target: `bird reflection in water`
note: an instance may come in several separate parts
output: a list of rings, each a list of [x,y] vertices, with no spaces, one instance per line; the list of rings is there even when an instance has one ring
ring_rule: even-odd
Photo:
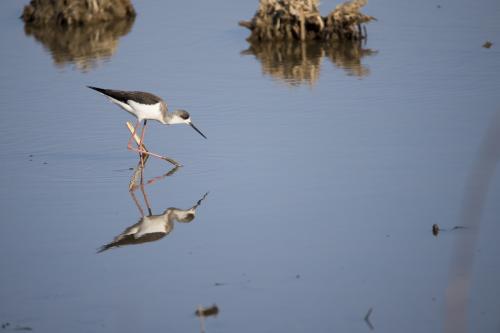
[[[183,209],[173,207],[167,208],[162,214],[156,215],[152,214],[151,206],[145,190],[145,185],[151,184],[163,179],[174,174],[180,167],[175,167],[168,172],[161,176],[155,177],[145,182],[144,181],[143,171],[147,161],[147,156],[141,161],[140,160],[132,176],[129,186],[129,192],[140,213],[141,217],[137,223],[127,228],[111,242],[102,246],[97,252],[100,253],[110,249],[122,246],[140,244],[156,241],[168,235],[173,229],[175,221],[183,223],[188,223],[194,221],[196,214],[196,210],[202,202],[207,197],[208,192],[203,195],[191,208]],[[140,203],[135,194],[138,189],[142,193],[147,210],[146,215]]]
[[[263,73],[293,86],[297,86],[303,84],[314,85],[319,78],[322,62],[324,57],[329,59],[335,67],[343,69],[347,75],[361,78],[369,75],[370,71],[368,67],[361,62],[363,57],[372,55],[378,52],[370,49],[364,48],[362,41],[348,41],[323,43],[311,42],[285,41],[278,42],[250,42],[250,47],[240,53],[243,55],[253,55],[260,61]]]

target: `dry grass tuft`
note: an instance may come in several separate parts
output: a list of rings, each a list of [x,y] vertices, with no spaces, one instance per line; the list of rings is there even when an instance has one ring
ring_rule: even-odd
[[[366,39],[367,35],[366,28],[362,25],[376,19],[359,11],[366,4],[368,0],[352,0],[339,5],[326,17],[321,16],[318,8],[319,0],[260,0],[259,7],[253,18],[249,21],[239,21],[240,25],[251,30],[250,40],[256,41],[275,40],[358,40]]]
[[[26,5],[21,16],[25,23],[35,25],[55,24],[61,26],[71,26],[84,25],[93,23],[106,22],[118,19],[122,19],[135,17],[136,13],[134,8],[129,0],[31,0],[30,4]]]

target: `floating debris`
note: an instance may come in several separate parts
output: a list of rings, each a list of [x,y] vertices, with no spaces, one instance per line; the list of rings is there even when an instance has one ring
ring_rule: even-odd
[[[200,331],[201,333],[205,333],[205,322],[204,324],[205,319],[203,318],[210,316],[215,316],[219,313],[219,309],[215,303],[211,307],[205,308],[200,305],[198,307],[196,311],[195,310],[195,315],[199,317],[200,323]]]
[[[433,224],[432,227],[432,234],[437,237],[440,231],[440,229],[438,225],[439,224]]]
[[[482,46],[483,48],[487,48],[488,49],[492,47],[493,43],[489,41],[486,41]]]
[[[10,322],[6,322],[1,324],[1,329],[3,330],[5,329],[17,331],[31,331],[33,330],[32,327],[27,326],[23,326],[19,325],[12,326]]]
[[[320,40],[360,40],[368,38],[365,24],[376,19],[360,12],[361,7],[366,6],[367,0],[353,0],[340,4],[328,16],[322,16],[318,10],[319,0],[260,0],[259,7],[251,21],[240,21],[239,25],[252,30],[248,40]]]
[[[433,235],[437,237],[440,232],[443,231],[451,231],[463,229],[467,229],[467,227],[463,226],[454,226],[453,228],[449,229],[443,229],[438,226],[438,224],[433,224],[432,227],[432,231]]]
[[[219,309],[217,305],[215,304],[214,304],[210,307],[205,308],[201,306],[198,306],[198,308],[195,312],[195,315],[199,317],[202,317],[215,316],[219,313]]]

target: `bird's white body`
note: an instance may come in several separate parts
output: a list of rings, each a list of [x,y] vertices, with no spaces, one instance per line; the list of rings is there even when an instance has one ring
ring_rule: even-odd
[[[109,100],[134,116],[140,121],[146,120],[156,120],[160,122],[165,124],[164,117],[162,111],[162,107],[160,102],[155,104],[143,104],[136,102],[132,100],[128,100],[127,103],[122,102],[111,97],[107,96]]]
[[[149,105],[141,104],[131,100],[129,104],[133,109],[139,121],[141,121],[145,119],[150,119],[159,121],[163,123],[164,123],[164,121],[163,116],[161,112],[160,103]]]

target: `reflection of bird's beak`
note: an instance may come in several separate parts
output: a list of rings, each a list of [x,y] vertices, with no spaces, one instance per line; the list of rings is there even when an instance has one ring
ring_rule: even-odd
[[[189,125],[203,137],[206,139],[208,138],[191,122],[189,122]]]
[[[209,192],[206,192],[200,200],[198,200],[198,202],[190,209],[195,210],[207,196]]]

